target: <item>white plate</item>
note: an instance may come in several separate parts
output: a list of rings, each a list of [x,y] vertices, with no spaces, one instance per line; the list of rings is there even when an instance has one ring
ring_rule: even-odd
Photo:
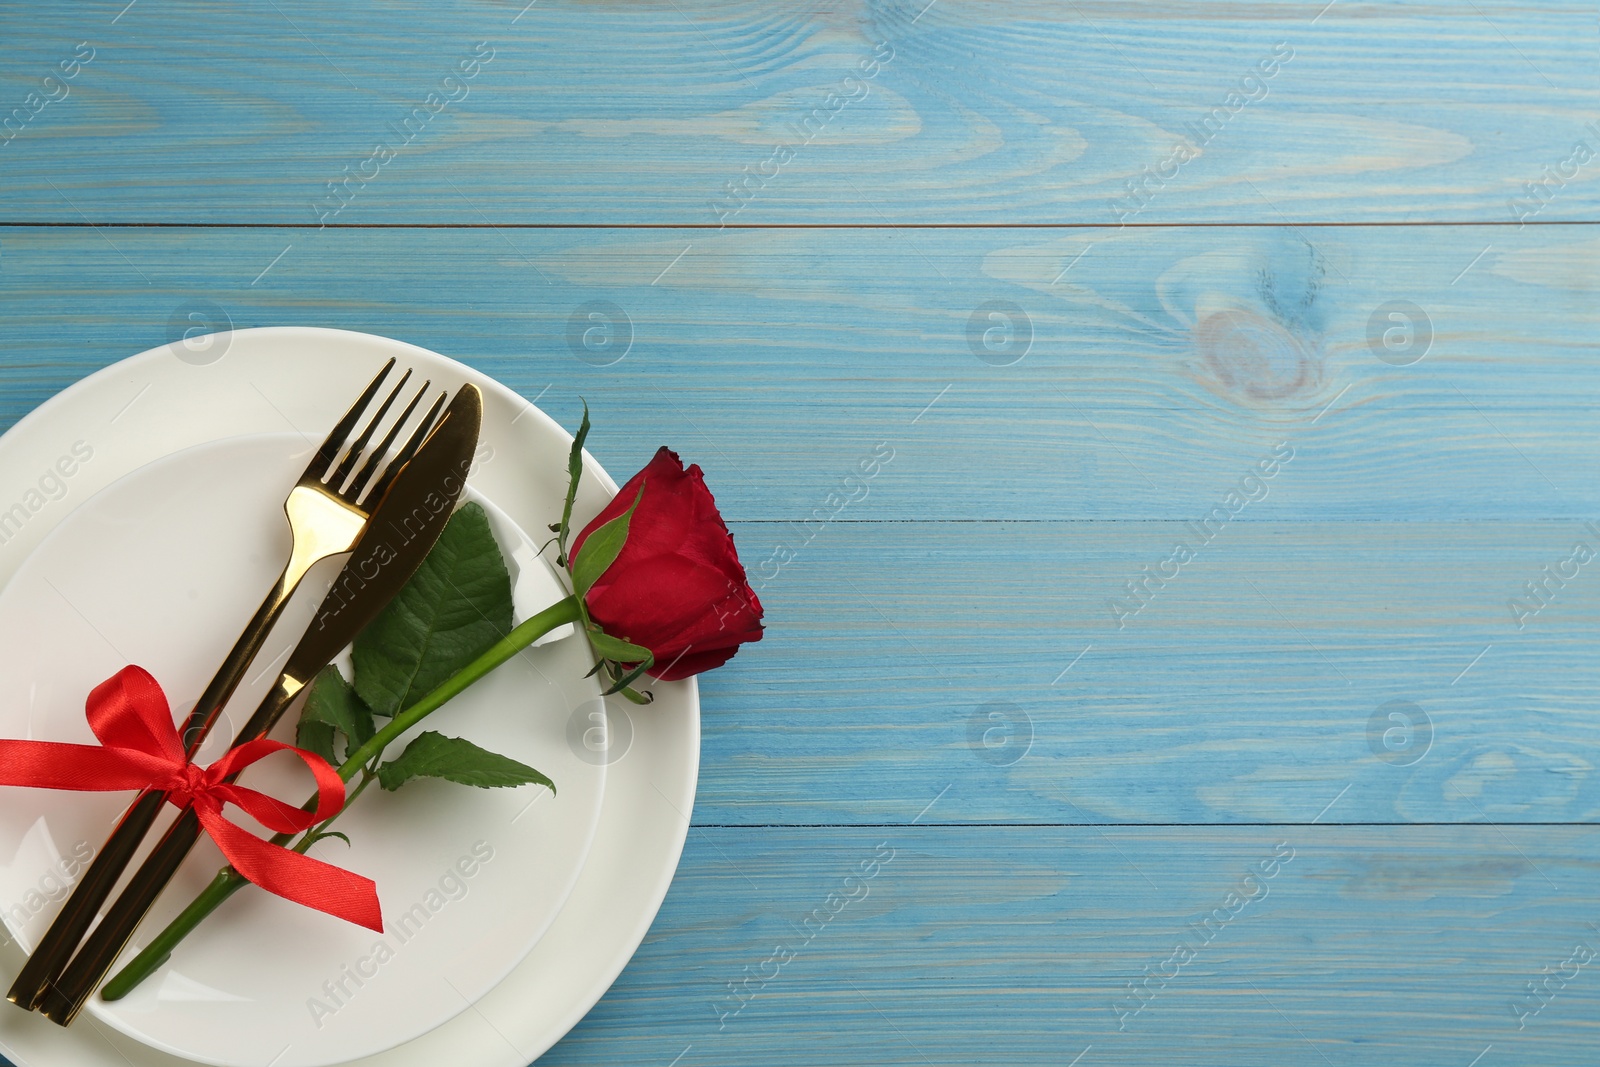
[[[323,1067],[385,1050],[441,1024],[487,992],[523,957],[556,916],[581,868],[600,809],[605,767],[580,758],[565,742],[570,711],[600,697],[584,642],[570,640],[530,651],[499,668],[417,728],[461,736],[545,770],[559,789],[480,790],[423,780],[389,797],[374,788],[337,823],[353,844],[327,839],[312,854],[376,880],[387,929],[382,936],[260,892],[240,892],[181,946],[171,962],[122,1002],[89,1001],[88,1011],[123,1032],[171,1053],[222,1067]],[[0,593],[0,735],[93,744],[82,706],[87,691],[129,662],[152,671],[179,712],[189,709],[290,552],[282,502],[316,447],[293,432],[229,438],[186,449],[140,468],[92,496],[44,539]],[[64,882],[102,840],[131,794],[10,790],[0,808],[0,916],[25,949],[36,944],[66,893]],[[310,574],[198,756],[202,765],[218,758],[271,685],[338,568],[331,559]],[[146,919],[143,936],[163,928],[226,861],[204,837]],[[304,770],[282,757],[247,772],[246,783],[295,803],[311,790]],[[503,546],[531,547],[530,539],[496,508],[491,517]],[[543,608],[562,596],[543,560],[533,557],[529,576],[546,578]],[[292,743],[296,706],[272,734]]]
[[[156,349],[93,375],[40,408],[0,440],[0,517],[13,516],[0,530],[0,579],[9,579],[27,553],[70,512],[72,505],[129,471],[181,448],[239,434],[294,430],[316,440],[385,357],[395,355],[447,387],[471,380],[485,390],[485,427],[474,486],[526,529],[538,529],[565,486],[562,465],[548,459],[563,454],[571,438],[525,401],[476,372],[426,351],[384,339],[338,331],[270,329],[245,331],[212,342],[226,354],[206,364],[191,350]],[[361,1060],[368,1067],[423,1067],[445,1062],[473,1067],[521,1067],[542,1053],[591,1007],[634,952],[666,891],[687,831],[698,758],[698,707],[693,681],[656,686],[656,704],[631,714],[631,739],[626,752],[586,758],[610,764],[594,842],[570,898],[524,961],[469,1011],[392,1050]],[[185,1061],[112,1031],[97,1018],[86,1017],[68,1031],[19,1010],[0,1010],[0,1050],[20,1065],[59,1067],[165,1067]],[[590,460],[574,517],[586,522],[616,489]],[[10,982],[22,959],[14,944],[0,951],[0,981]],[[568,739],[583,739],[592,709],[579,706],[567,723]]]

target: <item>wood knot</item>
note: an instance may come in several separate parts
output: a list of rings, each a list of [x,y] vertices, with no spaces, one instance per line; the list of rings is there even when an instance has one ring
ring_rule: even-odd
[[[1196,349],[1218,381],[1228,391],[1258,400],[1275,400],[1315,388],[1320,380],[1321,367],[1317,350],[1276,321],[1245,309],[1226,309],[1207,314],[1195,324],[1193,333]]]

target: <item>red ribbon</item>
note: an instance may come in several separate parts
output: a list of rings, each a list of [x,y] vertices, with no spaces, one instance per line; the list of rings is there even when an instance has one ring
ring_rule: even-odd
[[[86,704],[87,720],[101,746],[38,741],[0,740],[0,785],[85,791],[161,790],[179,809],[192,806],[202,826],[232,866],[249,881],[281,897],[379,932],[384,928],[375,886],[372,880],[261,839],[224,818],[222,804],[233,803],[275,833],[298,833],[334,815],[343,807],[346,787],[332,766],[318,755],[281,742],[261,738],[237,747],[203,770],[188,760],[162,688],[144,668],[129,665],[91,691]],[[226,780],[278,750],[299,755],[316,779],[319,800],[315,811],[309,812]]]

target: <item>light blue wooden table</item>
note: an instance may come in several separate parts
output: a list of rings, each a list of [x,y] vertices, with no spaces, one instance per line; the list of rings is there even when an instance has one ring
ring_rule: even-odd
[[[97,368],[202,325],[322,324],[394,336],[472,362],[572,426],[583,395],[597,414],[596,456],[625,473],[666,441],[705,467],[768,608],[769,637],[705,680],[703,768],[694,825],[677,879],[647,940],[610,993],[541,1063],[557,1065],[1589,1065],[1600,1061],[1600,774],[1600,489],[1600,237],[1600,27],[1593,4],[890,0],[795,4],[518,0],[494,3],[115,2],[0,6],[0,425]],[[878,856],[865,889],[844,879]]]

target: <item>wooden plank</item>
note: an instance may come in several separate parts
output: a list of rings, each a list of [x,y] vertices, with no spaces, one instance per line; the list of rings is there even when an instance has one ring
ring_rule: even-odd
[[[939,807],[947,820],[1056,823],[1305,822],[1338,797],[1327,819],[1343,822],[1549,822],[1600,819],[1600,739],[1593,696],[1600,684],[1589,653],[1600,641],[1600,587],[1581,566],[1536,613],[1514,616],[1507,605],[1581,539],[1600,552],[1596,534],[1562,523],[1284,523],[1240,520],[1203,547],[1178,523],[838,523],[824,530],[769,582],[756,575],[770,623],[767,638],[703,681],[705,767],[694,817],[701,823],[845,823],[889,821],[916,797],[951,790]],[[1185,539],[1198,556],[1137,603],[1125,589]],[[742,555],[758,559],[786,525],[735,524]]]
[[[1472,521],[1600,518],[1600,387],[1594,239],[1587,227],[1450,227],[1189,228],[1047,233],[1029,230],[579,231],[0,228],[0,320],[7,360],[0,368],[0,424],[8,424],[86,372],[204,325],[316,324],[398,336],[474,363],[574,425],[581,395],[594,407],[607,466],[624,472],[668,442],[705,465],[731,518],[799,521],[819,513],[853,519],[1199,520],[1284,442],[1295,452],[1246,517],[1290,521]],[[894,451],[866,488],[844,480],[877,450]],[[608,348],[598,330],[588,314],[614,317]]]
[[[229,5],[189,1],[131,6],[113,3],[38,8],[10,16],[0,103],[14,118],[0,156],[0,220],[31,221],[419,224],[1021,223],[1371,221],[1595,220],[1600,193],[1578,141],[1600,151],[1594,120],[1593,17],[1583,5],[1457,2],[1130,2],[854,1],[803,11],[730,0],[703,4],[549,1]],[[1130,182],[1143,189],[1137,211],[1126,201]],[[73,67],[80,42],[93,54]]]
[[[1591,829],[1470,827],[1090,830],[900,826],[867,830],[697,830],[653,932],[609,994],[540,1064],[745,1065],[754,1063],[934,1065],[959,1064],[1197,1065],[1370,1064],[1410,1065],[1520,1063],[1587,1065],[1593,1062],[1600,994],[1593,963],[1570,962],[1577,945],[1599,953]],[[1552,974],[1546,998],[1529,999],[1525,987]],[[1140,1012],[1127,985],[1151,975]],[[1173,961],[1180,942],[1193,954]]]

